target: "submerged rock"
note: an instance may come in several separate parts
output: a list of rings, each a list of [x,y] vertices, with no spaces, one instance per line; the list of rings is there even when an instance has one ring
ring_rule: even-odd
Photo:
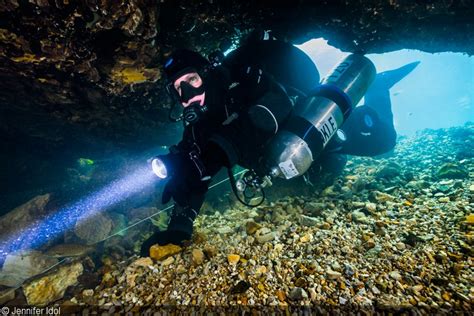
[[[455,179],[463,179],[468,177],[468,172],[465,168],[458,164],[452,163],[446,163],[442,166],[441,166],[437,173],[438,178]]]
[[[376,174],[377,177],[380,178],[391,179],[400,175],[402,168],[398,163],[394,162],[388,162],[377,169]]]
[[[25,280],[43,272],[52,266],[57,263],[57,259],[45,255],[38,251],[21,251],[23,252],[14,253],[7,256],[0,274],[0,285],[3,285],[11,287],[19,286]]]
[[[308,295],[304,289],[300,287],[294,287],[290,292],[288,296],[290,299],[295,301],[298,300],[307,299],[308,297]]]
[[[69,286],[77,285],[78,281],[78,277],[83,273],[83,267],[81,263],[77,262],[69,265],[60,267],[58,270],[39,279],[31,281],[31,282],[23,286],[23,291],[29,305],[41,306],[45,306],[63,297],[66,290]]]
[[[275,233],[270,230],[269,228],[264,227],[260,229],[255,233],[255,237],[259,243],[263,243],[268,242],[274,239],[275,237]]]
[[[14,299],[15,299],[15,289],[13,288],[9,289],[8,289],[0,291],[0,305],[2,305]]]
[[[33,223],[44,215],[45,207],[50,199],[50,194],[46,194],[44,195],[40,195],[21,205],[12,210],[5,215],[0,218],[0,237],[5,237],[10,234],[20,229],[26,229]]]
[[[304,215],[300,215],[299,220],[301,225],[311,227],[317,226],[319,224],[320,220],[317,218]]]
[[[98,213],[91,216],[87,215],[77,220],[74,231],[77,236],[83,240],[86,244],[90,245],[98,242],[102,240],[108,236],[112,229],[113,222],[109,217],[103,214]]]
[[[180,246],[172,244],[168,244],[164,246],[156,245],[154,245],[150,247],[150,257],[155,260],[160,261],[165,259],[169,257],[182,251],[182,249]]]
[[[195,265],[199,265],[203,263],[205,258],[204,252],[200,249],[193,249],[192,254],[192,260]]]
[[[64,257],[78,257],[83,256],[93,251],[95,247],[85,245],[75,244],[61,244],[54,246],[46,251],[45,255],[59,258]]]

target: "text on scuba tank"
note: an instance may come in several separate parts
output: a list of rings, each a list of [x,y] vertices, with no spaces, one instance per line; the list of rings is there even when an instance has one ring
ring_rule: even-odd
[[[324,120],[319,123],[317,127],[323,139],[323,146],[325,146],[332,136],[337,130],[338,127],[334,118],[331,114]]]
[[[352,65],[352,61],[348,60],[346,60],[338,65],[324,81],[326,82],[324,83],[329,83],[338,81],[339,79],[346,70]]]

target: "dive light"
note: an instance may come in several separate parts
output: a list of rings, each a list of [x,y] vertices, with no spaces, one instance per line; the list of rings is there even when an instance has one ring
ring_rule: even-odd
[[[294,112],[285,125],[275,136],[266,151],[265,162],[266,167],[272,177],[282,177],[288,179],[302,175],[309,169],[312,163],[320,154],[348,117],[352,110],[366,93],[376,74],[375,66],[368,58],[359,54],[351,54],[339,63],[312,93],[306,98],[295,105]]]
[[[152,169],[156,176],[157,176],[161,179],[164,179],[168,177],[168,171],[166,166],[162,159],[159,157],[154,157],[156,158],[152,158],[151,163]]]

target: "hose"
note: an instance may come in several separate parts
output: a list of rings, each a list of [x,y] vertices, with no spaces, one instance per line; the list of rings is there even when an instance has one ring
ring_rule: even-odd
[[[236,186],[236,181],[233,173],[232,172],[231,168],[227,168],[228,175],[232,190],[234,194],[238,200],[240,202],[244,205],[251,208],[260,206],[265,200],[266,198],[265,191],[261,187],[260,190],[262,194],[261,201],[254,205],[246,202],[242,199],[240,197],[238,193],[238,190]],[[243,195],[247,197],[245,193],[245,188]]]

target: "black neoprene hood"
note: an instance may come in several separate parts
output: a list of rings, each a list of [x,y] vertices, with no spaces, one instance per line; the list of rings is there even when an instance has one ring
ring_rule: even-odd
[[[210,65],[207,59],[200,55],[199,53],[185,49],[180,49],[173,52],[166,60],[164,66],[165,73],[169,82],[171,83],[184,74],[189,72],[194,71],[200,72],[203,68]]]

